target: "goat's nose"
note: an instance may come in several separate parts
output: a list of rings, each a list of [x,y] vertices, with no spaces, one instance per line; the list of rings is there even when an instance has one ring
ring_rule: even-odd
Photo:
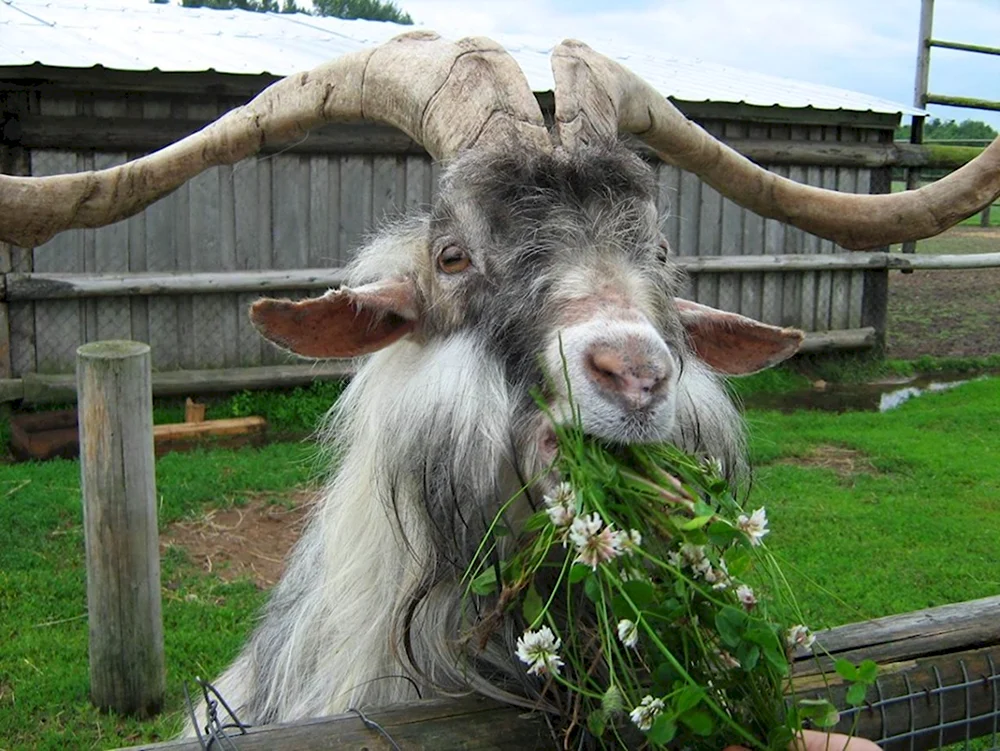
[[[626,347],[596,344],[590,347],[585,356],[585,365],[588,377],[604,394],[621,402],[627,409],[644,409],[652,407],[666,396],[666,387],[671,369],[667,353],[644,351],[650,349],[639,345]]]

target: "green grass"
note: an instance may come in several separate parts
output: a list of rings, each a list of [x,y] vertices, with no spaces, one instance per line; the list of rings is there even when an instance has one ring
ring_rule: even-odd
[[[148,724],[101,714],[88,704],[86,593],[78,462],[62,460],[0,467],[0,645],[0,749],[108,748],[171,737],[179,728],[183,681],[198,676],[214,677],[232,657],[247,634],[264,596],[249,582],[224,583],[201,574],[180,552],[174,550],[163,558],[163,607],[168,673],[167,713]],[[278,491],[307,484],[315,475],[314,449],[309,444],[273,444],[259,450],[209,451],[167,455],[156,463],[161,524],[202,512],[206,507],[238,503],[247,491]]]
[[[996,566],[996,540],[1000,538],[1000,466],[997,462],[996,426],[1000,423],[1000,379],[991,379],[915,400],[890,413],[748,413],[756,471],[749,505],[766,505],[771,523],[770,547],[779,555],[812,627],[819,627],[1000,593],[1000,571]],[[86,606],[78,462],[0,465],[0,749],[108,748],[170,737],[180,722],[181,682],[197,675],[212,678],[231,660],[250,629],[263,597],[249,582],[224,583],[202,574],[180,551],[172,550],[163,560],[164,610],[168,672],[168,712],[163,718],[145,723],[102,715],[88,705]],[[156,464],[161,523],[199,515],[211,507],[237,504],[250,492],[278,492],[308,484],[317,477],[313,446],[307,443],[275,443],[260,449],[208,450],[165,456]],[[812,450],[827,445],[856,450],[863,470],[846,477],[807,461]],[[758,389],[787,390],[802,384],[802,374],[777,371],[745,382]]]
[[[1000,422],[1000,379],[972,382],[948,392],[927,395],[885,414],[856,412],[844,414],[751,412],[752,452],[756,469],[750,505],[767,505],[773,531],[768,542],[785,564],[813,625],[825,626],[1000,593],[1000,571],[996,566],[996,541],[1000,535],[1000,468],[996,460],[996,427]],[[860,451],[860,470],[846,477],[826,468],[784,462],[806,459],[812,450],[827,445]]]

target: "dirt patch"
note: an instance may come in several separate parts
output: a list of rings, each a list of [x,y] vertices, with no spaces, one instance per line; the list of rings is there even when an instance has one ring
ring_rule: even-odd
[[[160,536],[161,551],[173,545],[182,548],[203,571],[228,581],[243,577],[251,577],[260,589],[265,589],[275,585],[283,570],[285,557],[299,536],[316,496],[313,490],[297,490],[281,494],[272,493],[252,495],[244,506],[210,510],[197,520],[176,522],[168,526]]]
[[[911,274],[892,272],[889,278],[888,331],[888,355],[893,358],[912,359],[924,355],[943,357],[971,357],[1000,353],[1000,326],[996,326],[1000,309],[1000,268],[987,269],[918,271]],[[952,229],[936,238],[919,242],[919,253],[958,254],[1000,252],[1000,228],[961,227]]]
[[[848,480],[860,474],[874,475],[879,473],[867,455],[860,451],[840,446],[822,444],[812,448],[810,452],[804,457],[793,457],[780,460],[775,463],[811,468],[821,468],[831,470],[841,479]]]

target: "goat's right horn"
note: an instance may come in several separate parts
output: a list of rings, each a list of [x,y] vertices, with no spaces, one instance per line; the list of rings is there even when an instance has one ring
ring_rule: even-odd
[[[429,32],[412,32],[395,38],[378,47],[348,54],[315,69],[279,80],[247,104],[180,141],[145,157],[102,171],[34,178],[0,175],[0,240],[24,247],[36,246],[65,229],[103,226],[131,216],[209,167],[238,162],[269,144],[280,143],[303,137],[308,129],[327,122],[367,120],[384,122],[400,128],[438,160],[447,160],[463,150],[487,142],[515,140],[544,150],[551,147],[540,109],[518,65],[501,46],[485,38],[468,38],[452,44]]]
[[[657,151],[663,160],[694,173],[729,199],[765,217],[777,219],[833,241],[848,249],[863,249],[933,236],[989,205],[1000,196],[1000,137],[973,161],[939,181],[915,191],[886,195],[861,195],[821,189],[788,180],[759,167],[690,121],[654,88],[626,68],[577,41],[566,40],[552,52],[552,66],[555,79],[556,129],[563,146],[570,148],[595,138],[615,138],[619,131],[633,133]]]

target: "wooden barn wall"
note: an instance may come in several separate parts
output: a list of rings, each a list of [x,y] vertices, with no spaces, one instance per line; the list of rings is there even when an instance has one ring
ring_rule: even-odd
[[[107,228],[65,232],[21,257],[15,271],[86,273],[255,270],[330,267],[345,264],[373,228],[409,209],[430,203],[438,174],[426,156],[365,154],[277,154],[207,171],[135,217]],[[255,294],[201,294],[9,303],[11,374],[73,372],[76,346],[86,341],[126,337],[151,343],[155,370],[245,367],[286,362],[288,357],[261,339],[248,323],[247,310]],[[865,292],[865,271],[699,274],[692,277],[690,295],[698,301],[772,323],[819,331],[861,327]],[[842,253],[834,244],[739,208],[693,176],[661,164],[657,168],[663,231],[677,255],[747,255],[767,253]],[[209,119],[228,109],[235,102],[207,97],[203,103],[147,95],[126,100],[36,97],[31,108],[40,115]],[[710,132],[725,137],[854,141],[884,139],[884,131],[832,126],[755,125],[742,122],[704,121]],[[140,155],[36,149],[30,152],[30,172],[37,176],[106,168]],[[856,168],[780,167],[774,171],[801,182],[853,192],[870,192],[873,170]]]

